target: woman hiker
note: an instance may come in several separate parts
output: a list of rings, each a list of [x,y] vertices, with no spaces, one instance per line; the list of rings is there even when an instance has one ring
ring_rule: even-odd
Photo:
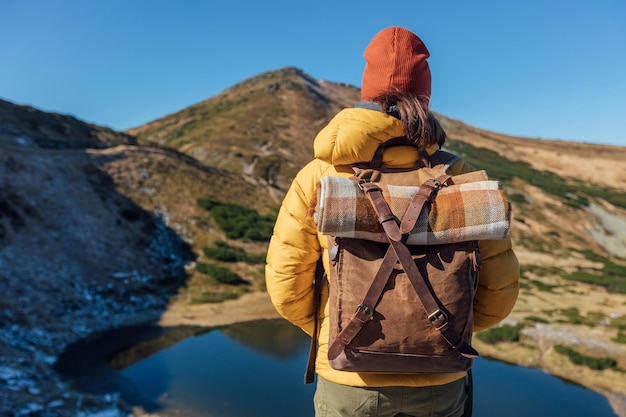
[[[389,27],[376,34],[364,52],[366,63],[363,75],[361,94],[362,102],[341,111],[318,134],[314,142],[314,159],[297,174],[282,203],[267,254],[266,277],[267,290],[276,309],[283,317],[313,337],[315,314],[313,282],[317,260],[322,257],[327,273],[329,269],[327,237],[317,233],[313,218],[307,214],[319,180],[324,175],[349,177],[353,174],[344,168],[357,162],[369,161],[378,145],[393,138],[406,135],[416,146],[397,146],[386,149],[383,155],[383,165],[391,167],[413,166],[420,157],[418,147],[432,155],[445,143],[445,133],[430,111],[431,75],[427,59],[431,55],[419,37],[402,27]],[[339,371],[331,368],[327,357],[329,341],[329,325],[328,286],[323,285],[318,317],[319,323],[318,350],[316,362],[317,384],[314,398],[315,416],[357,416],[396,417],[400,416],[459,417],[464,415],[466,399],[471,399],[467,392],[468,378],[466,372],[440,373],[364,373]],[[509,238],[498,240],[481,241],[479,245],[482,261],[478,286],[474,301],[474,331],[480,331],[498,324],[510,313],[518,296],[519,265]],[[447,170],[452,176],[474,170],[464,160],[459,160]]]

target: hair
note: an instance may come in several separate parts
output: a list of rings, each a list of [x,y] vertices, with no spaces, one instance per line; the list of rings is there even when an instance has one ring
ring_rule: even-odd
[[[380,104],[382,112],[391,114],[395,112],[404,125],[407,139],[416,146],[422,149],[434,145],[443,146],[446,140],[446,134],[439,122],[427,106],[423,104],[419,97],[412,94],[393,91],[379,94],[370,100]]]

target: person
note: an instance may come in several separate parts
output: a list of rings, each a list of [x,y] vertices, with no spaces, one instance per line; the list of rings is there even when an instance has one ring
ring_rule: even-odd
[[[348,178],[352,175],[351,164],[370,160],[380,143],[404,135],[432,156],[445,143],[445,133],[428,107],[431,94],[431,74],[428,62],[429,51],[419,37],[405,28],[395,26],[386,28],[376,34],[364,51],[366,63],[362,78],[361,101],[353,107],[341,110],[317,135],[314,142],[314,159],[299,171],[285,196],[278,215],[267,253],[266,270],[266,285],[271,301],[280,315],[313,337],[315,314],[313,281],[317,260],[322,257],[325,269],[329,272],[328,239],[318,234],[313,220],[307,213],[319,179],[326,174]],[[457,417],[463,415],[467,395],[467,373],[394,374],[346,372],[332,369],[328,363],[329,323],[328,288],[324,285],[319,306],[319,321],[318,352],[316,362],[317,383],[314,399],[315,416],[370,416],[383,417],[406,416]],[[510,313],[516,301],[519,290],[519,264],[513,251],[510,237],[502,240],[481,241],[479,245],[483,262],[474,304],[474,331],[480,331],[496,325]],[[389,167],[412,167],[419,158],[419,150],[411,145],[386,148],[382,162]],[[452,176],[474,170],[462,158],[451,166],[448,171]]]

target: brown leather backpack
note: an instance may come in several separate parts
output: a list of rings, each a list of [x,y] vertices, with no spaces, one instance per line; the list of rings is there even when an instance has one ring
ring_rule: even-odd
[[[361,239],[332,238],[330,282],[330,333],[329,360],[331,367],[338,370],[362,372],[457,372],[469,369],[478,353],[471,347],[473,324],[473,300],[477,283],[479,264],[478,241],[472,241],[438,245],[406,246],[400,229],[411,230],[420,213],[438,189],[429,181],[445,177],[447,168],[456,157],[442,152],[437,157],[447,159],[442,164],[423,158],[418,169],[388,169],[375,160],[364,168],[357,168],[354,179],[359,182],[388,238],[388,243],[380,243]],[[384,185],[407,186],[421,185],[420,191],[400,221],[393,214],[380,189]]]
[[[386,243],[364,239],[329,236],[331,270],[329,280],[330,325],[329,364],[335,369],[344,371],[398,373],[439,373],[464,371],[471,368],[473,359],[479,355],[471,346],[473,327],[473,302],[481,262],[477,240],[431,245],[406,245],[408,233],[413,229],[423,210],[429,208],[438,191],[455,178],[446,174],[446,169],[460,158],[447,152],[439,151],[429,158],[425,153],[416,166],[408,169],[389,169],[382,164],[383,145],[370,163],[355,165],[353,181],[359,186],[377,217],[376,227],[385,231]],[[389,204],[393,200],[383,192],[388,185],[420,187],[402,217],[395,216]],[[313,344],[306,382],[311,382],[315,351]],[[318,272],[316,279],[317,287],[327,280]],[[449,213],[438,213],[443,217]]]
[[[347,192],[349,213],[342,218],[340,196],[326,199],[327,211],[339,211],[334,226],[343,227],[347,224],[355,226],[354,236],[367,236],[373,239],[333,236],[322,230],[320,216],[315,218],[320,233],[329,235],[330,273],[329,281],[330,333],[328,358],[331,367],[340,371],[398,373],[444,373],[470,370],[478,354],[471,344],[473,329],[473,303],[481,263],[478,240],[508,236],[510,228],[510,205],[501,190],[473,186],[478,180],[450,176],[445,172],[460,157],[440,150],[430,157],[424,153],[417,165],[408,169],[389,169],[382,164],[382,154],[386,146],[406,143],[403,137],[379,147],[371,163],[354,165],[355,174],[351,179],[367,198],[352,196],[354,187]],[[443,205],[435,206],[435,199],[442,188],[472,181],[473,196],[464,201],[459,191]],[[418,187],[401,216],[397,216],[399,203],[391,196],[393,187]],[[322,264],[318,262],[315,280],[316,308],[319,308],[320,287],[327,281]],[[305,382],[313,382],[317,338],[313,336]],[[471,417],[471,372],[465,415]],[[421,240],[439,244],[406,244]],[[489,188],[497,182],[482,181]],[[452,227],[441,227],[441,223],[456,225]],[[422,233],[412,234],[418,228]]]

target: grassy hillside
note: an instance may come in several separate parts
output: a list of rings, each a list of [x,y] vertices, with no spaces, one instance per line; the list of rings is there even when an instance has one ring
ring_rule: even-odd
[[[126,132],[137,137],[140,142],[169,146],[192,156],[207,165],[224,169],[243,176],[261,180],[265,184],[282,190],[286,189],[291,178],[311,158],[313,140],[318,130],[340,109],[359,100],[359,90],[354,87],[315,79],[295,68],[286,68],[278,71],[265,73],[242,82],[216,96],[155,121]]]

